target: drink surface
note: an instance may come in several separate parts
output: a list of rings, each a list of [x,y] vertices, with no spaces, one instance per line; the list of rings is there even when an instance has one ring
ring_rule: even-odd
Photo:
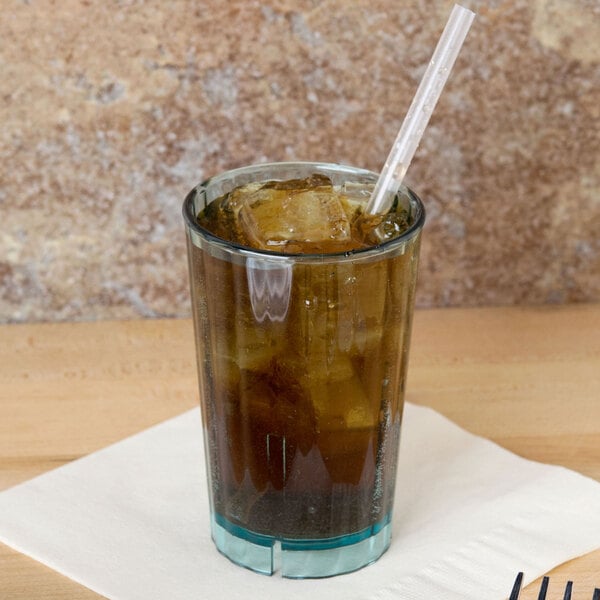
[[[335,260],[276,264],[258,257],[236,262],[207,251],[188,238],[203,417],[213,511],[236,528],[285,540],[327,539],[377,527],[391,515],[419,241],[418,231],[397,251],[360,261],[358,253]],[[398,206],[386,218],[365,218],[362,212],[372,188],[362,184],[335,188],[321,175],[302,180],[249,184],[213,201],[198,217],[198,225],[218,236],[239,245],[287,254],[347,252],[369,247],[400,235],[410,224],[409,213]]]
[[[374,186],[363,184],[346,184],[342,186],[334,186],[329,178],[318,173],[304,179],[250,183],[236,189],[209,204],[198,217],[198,224],[223,239],[252,248],[283,253],[336,253],[368,248],[399,236],[412,224],[409,213],[396,203],[388,214],[381,216],[366,215],[363,211]]]

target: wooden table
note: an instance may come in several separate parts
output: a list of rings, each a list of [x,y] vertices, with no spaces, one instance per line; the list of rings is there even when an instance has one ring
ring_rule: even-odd
[[[600,481],[600,304],[519,308],[420,310],[415,315],[407,400],[436,409],[466,429],[491,439],[517,454],[535,460],[563,465]],[[142,321],[0,326],[0,490],[78,458],[197,405],[197,397],[192,328],[190,320],[148,320]],[[99,596],[37,562],[0,544],[0,598],[12,600],[93,599]],[[552,573],[554,583],[547,600],[562,598],[558,591],[570,577],[577,583],[572,600],[591,600],[594,584],[600,586],[600,538],[599,550],[558,567]],[[523,600],[537,598],[537,586],[530,586],[522,595]]]

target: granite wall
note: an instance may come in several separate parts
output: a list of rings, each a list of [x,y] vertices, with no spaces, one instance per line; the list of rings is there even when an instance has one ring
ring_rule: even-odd
[[[197,181],[228,168],[261,161],[316,159],[380,169],[452,6],[449,1],[345,0],[172,0],[3,0],[0,23],[0,321],[75,320],[189,315],[187,273],[180,205],[185,194]],[[420,306],[600,301],[600,4],[595,0],[464,0],[478,15],[406,179],[423,198],[428,208],[418,298]]]

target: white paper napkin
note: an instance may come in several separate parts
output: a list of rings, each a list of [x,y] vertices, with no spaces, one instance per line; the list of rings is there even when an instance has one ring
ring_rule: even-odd
[[[391,547],[378,562],[355,573],[322,580],[295,580],[263,576],[234,565],[217,552],[211,540],[199,410],[190,411],[100,451],[0,493],[0,540],[109,598],[127,600],[202,600],[214,598],[316,600],[342,597],[348,600],[459,600],[506,599],[517,571],[523,570],[530,581],[560,563],[600,547],[600,484],[566,469],[527,461],[463,430],[430,409],[407,404],[404,419]]]

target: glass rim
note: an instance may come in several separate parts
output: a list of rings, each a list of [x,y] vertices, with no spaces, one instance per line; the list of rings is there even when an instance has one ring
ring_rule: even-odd
[[[407,242],[420,232],[424,224],[425,218],[425,208],[421,199],[413,190],[403,184],[398,192],[406,195],[415,203],[416,209],[415,220],[408,229],[399,236],[383,242],[374,246],[347,251],[328,253],[288,253],[254,248],[226,240],[214,234],[199,224],[194,209],[194,200],[198,194],[205,190],[216,180],[226,177],[248,174],[258,169],[281,168],[292,169],[296,167],[302,169],[312,167],[318,170],[333,171],[372,178],[374,184],[377,180],[378,174],[369,170],[342,164],[314,161],[282,161],[276,162],[258,163],[224,171],[206,179],[191,189],[186,196],[183,203],[182,212],[187,228],[203,238],[206,242],[218,247],[223,251],[242,256],[280,261],[291,260],[296,261],[300,260],[305,261],[352,258],[366,258],[383,253],[387,253]]]

